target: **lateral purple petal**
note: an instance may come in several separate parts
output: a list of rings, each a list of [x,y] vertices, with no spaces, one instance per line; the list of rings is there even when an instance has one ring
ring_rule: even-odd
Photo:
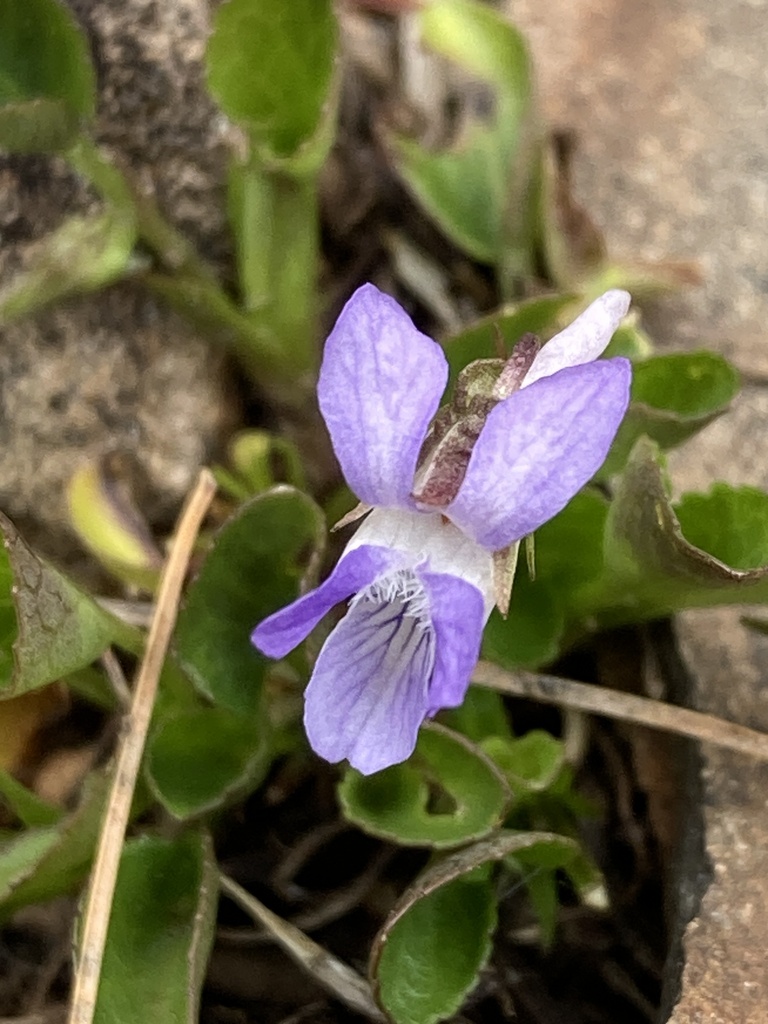
[[[327,579],[316,589],[266,618],[252,631],[251,640],[255,647],[268,657],[281,658],[303,641],[324,615],[335,605],[356,593],[390,568],[397,560],[397,555],[385,548],[368,545],[363,545],[344,555]]]
[[[349,486],[360,500],[371,505],[412,508],[411,492],[417,459],[429,424],[438,407],[448,376],[447,362],[439,345],[417,330],[399,303],[368,283],[355,292],[342,311],[326,343],[318,386],[320,409],[330,432],[333,448]]]
[[[305,693],[304,723],[310,745],[322,758],[334,763],[346,758],[355,769],[367,775],[407,759],[413,751],[420,726],[426,715],[428,684],[434,660],[434,636],[428,628],[423,628],[415,618],[403,615],[401,604],[376,604],[363,600],[353,604],[347,614],[333,630],[320,653]]]
[[[568,368],[510,396],[492,410],[473,450],[458,496],[444,511],[454,523],[485,548],[496,551],[529,534],[558,513],[602,465],[628,405],[632,369],[627,359],[617,358]]]
[[[419,572],[429,599],[432,624],[435,635],[435,662],[428,694],[428,714],[432,715],[442,708],[459,706],[464,699],[471,675],[479,656],[481,640],[486,618],[483,596],[477,588],[463,580],[449,575]]]
[[[631,297],[627,291],[614,289],[607,292],[591,303],[589,307],[568,326],[543,346],[525,377],[521,387],[526,388],[543,377],[550,376],[564,368],[583,364],[593,361],[603,353],[630,306]]]

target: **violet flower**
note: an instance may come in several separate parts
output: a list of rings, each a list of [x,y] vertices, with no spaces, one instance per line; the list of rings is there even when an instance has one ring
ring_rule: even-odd
[[[628,405],[631,370],[626,358],[597,361],[631,302],[627,292],[609,290],[540,351],[535,344],[521,344],[505,367],[475,426],[460,420],[443,456],[430,430],[447,381],[448,369],[442,347],[418,331],[400,305],[370,284],[359,288],[347,303],[327,341],[318,386],[319,404],[346,481],[362,503],[360,515],[373,508],[346,548],[334,570],[318,588],[262,621],[251,636],[256,648],[277,659],[298,645],[335,605],[349,600],[348,610],[323,645],[305,693],[305,726],[312,749],[331,763],[345,759],[367,775],[406,759],[413,751],[421,723],[442,708],[460,705],[479,654],[483,628],[496,600],[494,557],[556,515],[601,466]]]

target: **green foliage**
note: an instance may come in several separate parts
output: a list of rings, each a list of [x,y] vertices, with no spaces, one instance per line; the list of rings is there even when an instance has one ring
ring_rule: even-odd
[[[63,812],[40,798],[36,794],[16,780],[9,772],[0,770],[0,800],[22,824],[30,828],[44,828],[55,824],[63,817]]]
[[[600,475],[606,477],[620,470],[624,466],[635,443],[642,436],[646,436],[657,442],[664,450],[676,447],[697,433],[726,411],[739,390],[739,379],[736,371],[725,359],[713,353],[701,352],[689,354],[680,353],[653,357],[638,363],[634,366],[631,404]]]
[[[65,149],[75,141],[85,121],[92,117],[95,109],[95,78],[86,41],[72,16],[59,0],[3,0],[0,10],[0,148],[16,152],[41,152]]]
[[[107,785],[106,777],[94,774],[89,780],[77,809],[54,825],[33,828],[19,833],[0,847],[0,918],[4,919],[20,907],[52,899],[68,893],[81,882],[88,869],[100,828]]]
[[[370,833],[406,845],[430,846],[440,848],[455,846],[486,835],[501,823],[507,808],[509,793],[502,776],[491,760],[465,738],[437,725],[422,728],[415,753],[409,761],[367,777],[349,769],[339,788],[339,798],[346,818]]]
[[[332,140],[333,108],[332,92],[336,42],[336,25],[329,0],[295,0],[290,5],[278,0],[229,0],[218,8],[207,54],[209,89],[226,115],[244,127],[261,157],[295,169],[315,169],[324,158]]]
[[[155,795],[176,818],[185,819],[212,811],[255,788],[262,779],[268,765],[266,732],[263,724],[224,708],[204,707],[180,712],[162,721],[150,741],[146,765],[148,780]]]
[[[423,40],[430,47],[459,64],[466,72],[494,86],[497,106],[489,124],[471,123],[450,149],[434,153],[408,138],[392,136],[390,142],[396,167],[406,184],[447,235],[460,247],[480,261],[492,264],[503,262],[505,245],[521,246],[521,239],[509,242],[509,213],[520,200],[521,179],[525,188],[524,148],[526,124],[531,92],[529,58],[522,37],[504,17],[487,6],[468,0],[439,0],[426,6],[419,16]]]
[[[7,697],[41,687],[90,663],[112,643],[120,643],[134,648],[136,640],[134,632],[104,611],[61,573],[34,554],[23,541],[9,520],[0,513],[0,530],[4,544],[0,554],[0,696]]]
[[[453,1014],[471,989],[490,951],[489,937],[496,923],[491,866],[503,860],[516,871],[543,868],[551,870],[577,863],[581,856],[578,844],[568,838],[541,832],[520,832],[501,830],[487,838],[436,859],[398,901],[377,936],[372,951],[370,969],[380,1003],[397,1024],[430,1024]],[[576,874],[580,879],[583,873],[577,867]]]
[[[204,832],[188,832],[171,839],[145,835],[128,842],[123,850],[112,909],[94,1020],[96,1024],[145,1024],[149,1006],[153,1020],[197,1024],[200,995],[213,940],[218,893],[217,872],[210,839]]]
[[[323,513],[309,497],[290,487],[279,487],[244,503],[218,533],[197,576],[190,585],[178,621],[174,642],[181,664],[203,696],[218,704],[255,719],[260,714],[261,688],[268,661],[251,646],[250,633],[261,619],[294,599],[304,575],[320,554],[326,533]]]
[[[490,956],[492,934],[496,924],[496,901],[487,871],[480,868],[437,889],[415,903],[390,929],[377,968],[378,997],[382,1006],[397,1024],[432,1024],[453,1015],[476,982],[478,974]]]

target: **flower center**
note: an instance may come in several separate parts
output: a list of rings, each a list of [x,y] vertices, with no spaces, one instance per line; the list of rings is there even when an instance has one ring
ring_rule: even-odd
[[[419,629],[423,631],[431,627],[429,600],[423,585],[414,571],[410,569],[398,569],[379,577],[355,596],[350,604],[350,608],[360,602],[372,605],[389,606],[400,617],[415,619]]]

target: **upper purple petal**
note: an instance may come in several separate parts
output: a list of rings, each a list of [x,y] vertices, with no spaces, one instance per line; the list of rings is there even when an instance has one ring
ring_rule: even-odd
[[[370,774],[407,759],[415,747],[419,728],[427,713],[427,693],[434,660],[434,636],[416,617],[404,614],[403,603],[396,602],[378,603],[363,599],[353,603],[348,612],[331,633],[321,651],[305,693],[305,726],[310,745],[323,758],[333,763],[346,759],[361,773]]]
[[[529,534],[558,513],[599,468],[605,458],[628,405],[631,379],[631,366],[627,359],[617,358],[567,368],[511,395],[492,410],[470,456],[467,472],[456,499],[443,511],[466,533],[484,547],[496,551]]]
[[[447,362],[439,345],[417,330],[399,303],[368,283],[357,290],[344,307],[326,343],[318,386],[319,405],[330,433],[334,450],[349,486],[363,503],[393,507],[413,507],[411,493],[417,459],[429,424],[438,407],[448,376]]]
[[[564,368],[583,364],[594,360],[602,354],[629,308],[632,299],[627,291],[614,289],[606,292],[589,305],[586,310],[562,331],[547,342],[537,355],[524,379],[522,387],[527,387],[543,377],[550,376]]]
[[[361,590],[396,563],[399,557],[389,549],[368,545],[362,545],[343,556],[327,579],[316,589],[266,618],[255,628],[251,636],[252,643],[264,654],[273,658],[281,658],[303,641],[324,615],[335,605]]]
[[[457,707],[464,699],[471,674],[478,660],[483,630],[487,617],[482,593],[473,585],[454,576],[423,572],[419,573],[429,599],[430,613],[435,639],[435,661],[428,697],[430,715],[445,707]]]

